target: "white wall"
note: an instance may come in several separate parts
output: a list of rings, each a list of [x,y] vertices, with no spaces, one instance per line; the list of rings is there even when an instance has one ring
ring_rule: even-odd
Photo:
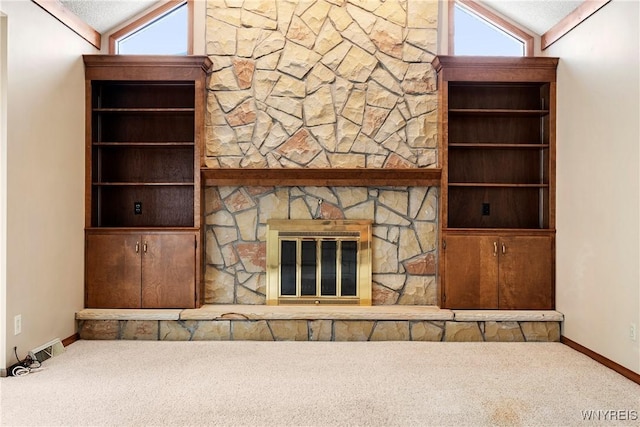
[[[640,340],[634,342],[628,337],[631,322],[640,327],[640,233],[640,174],[640,134],[639,3],[635,1],[614,0],[546,50],[545,55],[561,57],[558,72],[557,170],[557,309],[565,315],[563,335],[568,338],[640,374]]]
[[[0,370],[6,366],[6,254],[6,224],[7,162],[6,156],[7,150],[7,116],[6,112],[7,108],[7,42],[7,22],[6,15],[0,11]]]
[[[29,350],[57,337],[63,339],[75,333],[74,313],[83,308],[84,142],[84,73],[81,53],[97,53],[93,47],[31,1],[3,1],[0,6],[8,19],[7,104],[8,175],[7,180],[7,285],[6,312],[6,363],[13,362],[13,347],[17,346],[21,358]],[[22,333],[14,337],[13,317],[22,314]]]
[[[193,33],[193,55],[205,55],[206,39],[206,0],[194,0],[193,3],[194,12]]]

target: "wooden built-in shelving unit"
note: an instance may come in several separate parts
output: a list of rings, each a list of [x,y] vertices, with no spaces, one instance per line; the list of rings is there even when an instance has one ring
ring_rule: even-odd
[[[557,58],[462,57],[438,56],[432,63],[438,73],[439,101],[439,127],[442,173],[440,225],[442,230],[442,260],[440,264],[442,307],[460,309],[554,309],[555,188],[555,111]]]
[[[85,305],[94,308],[194,308],[202,304],[201,227],[201,199],[200,166],[205,104],[205,79],[212,62],[205,56],[106,55],[85,55],[84,59],[86,84]]]

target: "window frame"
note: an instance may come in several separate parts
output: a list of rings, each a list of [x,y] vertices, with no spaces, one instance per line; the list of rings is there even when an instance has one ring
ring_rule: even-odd
[[[524,47],[523,57],[530,57],[534,56],[534,37],[526,32],[522,30],[483,6],[473,0],[448,0],[448,55],[454,55],[454,40],[455,30],[454,9],[457,2],[459,6],[467,9],[481,18],[523,43]]]
[[[130,35],[156,20],[176,9],[186,4],[187,10],[187,55],[193,55],[193,44],[194,0],[168,0],[167,2],[153,9],[147,13],[109,36],[109,47],[108,45],[109,54],[113,55],[117,54],[116,49],[117,42],[121,39]]]

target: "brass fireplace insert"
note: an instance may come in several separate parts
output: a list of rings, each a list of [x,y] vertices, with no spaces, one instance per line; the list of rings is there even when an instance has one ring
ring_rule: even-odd
[[[267,247],[266,251],[267,283],[267,305],[306,304],[371,305],[371,256],[372,220],[268,220],[267,225]]]

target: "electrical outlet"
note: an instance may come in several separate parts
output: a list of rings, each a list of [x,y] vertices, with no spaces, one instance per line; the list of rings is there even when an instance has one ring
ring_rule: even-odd
[[[637,327],[635,323],[631,323],[629,329],[629,337],[632,341],[636,341],[637,339]]]
[[[134,215],[141,215],[142,213],[142,203],[140,202],[134,202]]]
[[[20,314],[15,316],[14,317],[14,335],[17,335],[21,333],[22,327],[22,319]]]
[[[488,203],[482,203],[482,215],[485,216],[489,216],[490,214],[490,204]]]

